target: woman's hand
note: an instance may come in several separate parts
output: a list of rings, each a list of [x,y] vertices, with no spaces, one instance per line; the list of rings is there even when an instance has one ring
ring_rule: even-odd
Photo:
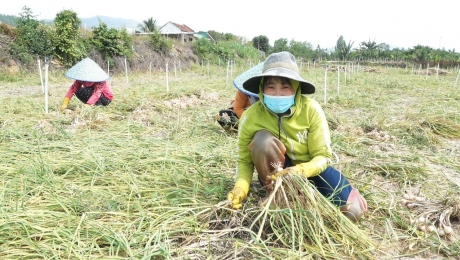
[[[240,209],[242,206],[242,201],[246,198],[246,194],[242,188],[238,187],[234,187],[233,190],[228,193],[227,198],[232,203],[231,207],[234,209]]]
[[[60,111],[63,113],[67,107],[69,103],[70,99],[66,97],[67,98],[64,98],[63,102],[60,108]]]
[[[299,174],[305,177],[311,177],[315,175],[317,167],[312,163],[310,162],[306,162],[308,163],[304,163],[298,164],[294,166],[288,167],[272,175],[271,174],[271,178],[274,182],[279,176],[283,176],[287,174]]]

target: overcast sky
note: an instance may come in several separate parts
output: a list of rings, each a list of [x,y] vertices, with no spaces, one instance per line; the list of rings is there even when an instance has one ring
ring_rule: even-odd
[[[57,13],[63,10],[73,10],[81,18],[100,16],[131,19],[141,22],[151,17],[161,26],[169,21],[186,25],[195,31],[206,31],[211,30],[242,36],[249,40],[256,36],[263,35],[268,37],[272,46],[275,40],[283,38],[309,42],[315,47],[319,44],[323,48],[334,47],[339,36],[342,35],[347,43],[354,42],[353,47],[357,48],[361,42],[370,40],[379,43],[386,43],[393,47],[410,48],[419,44],[427,46],[460,52],[460,0],[417,1],[413,0],[385,0],[381,1],[365,0],[264,0],[232,0],[228,1],[214,0],[142,0],[116,1],[36,0],[0,0],[0,14],[18,15],[24,6],[29,7],[38,19],[54,19]]]

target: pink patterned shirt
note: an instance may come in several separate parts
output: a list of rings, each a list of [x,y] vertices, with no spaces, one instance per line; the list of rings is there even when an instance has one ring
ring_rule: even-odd
[[[98,101],[102,93],[107,98],[111,100],[113,99],[113,94],[111,89],[107,81],[102,81],[104,82],[98,82],[92,83],[94,84],[85,88],[94,88],[92,95],[87,102],[88,105],[93,105]],[[83,81],[76,80],[71,86],[68,91],[65,97],[71,99],[73,96],[83,84]]]

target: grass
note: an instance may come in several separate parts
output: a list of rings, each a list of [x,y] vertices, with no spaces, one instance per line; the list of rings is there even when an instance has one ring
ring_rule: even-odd
[[[455,194],[459,193],[460,151],[459,143],[460,115],[460,96],[453,86],[456,74],[425,77],[394,68],[378,68],[378,73],[361,71],[347,75],[347,82],[341,82],[339,96],[336,89],[337,73],[328,72],[328,102],[324,103],[324,69],[302,69],[302,75],[316,84],[317,92],[312,97],[322,103],[330,123],[334,150],[340,159],[334,164],[368,200],[369,212],[356,224],[346,222],[333,209],[308,208],[298,200],[291,201],[299,210],[278,210],[259,204],[266,194],[255,179],[243,210],[235,211],[227,209],[226,194],[232,188],[236,162],[236,133],[225,133],[215,121],[215,115],[232,100],[236,91],[227,79],[226,67],[204,67],[196,66],[191,69],[169,74],[169,92],[166,92],[166,76],[162,73],[129,73],[129,84],[124,75],[115,75],[110,81],[116,97],[110,106],[85,109],[75,97],[71,102],[69,114],[59,113],[59,106],[71,82],[51,67],[49,83],[49,113],[45,113],[43,96],[38,75],[1,76],[0,117],[0,204],[0,257],[7,259],[227,259],[243,258],[268,259],[412,259],[416,258],[457,259],[460,253],[458,215],[450,213],[449,221],[453,229],[453,235],[444,236],[419,230],[409,221],[421,213],[407,208],[401,201],[407,192],[423,195],[429,203],[424,204],[442,213],[446,205],[456,206]],[[248,68],[236,67],[229,79]],[[324,202],[317,197],[310,200]]]

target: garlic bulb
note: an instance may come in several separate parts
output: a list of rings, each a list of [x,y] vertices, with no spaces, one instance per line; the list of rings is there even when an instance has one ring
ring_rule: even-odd
[[[443,228],[438,228],[438,232],[439,236],[445,236],[445,233]]]
[[[405,205],[410,209],[416,206],[415,205],[414,203],[409,203]]]
[[[425,223],[426,220],[425,219],[423,216],[420,216],[418,220],[420,223]]]
[[[448,235],[453,233],[453,229],[449,226],[444,225],[443,227],[445,234],[447,234]]]

